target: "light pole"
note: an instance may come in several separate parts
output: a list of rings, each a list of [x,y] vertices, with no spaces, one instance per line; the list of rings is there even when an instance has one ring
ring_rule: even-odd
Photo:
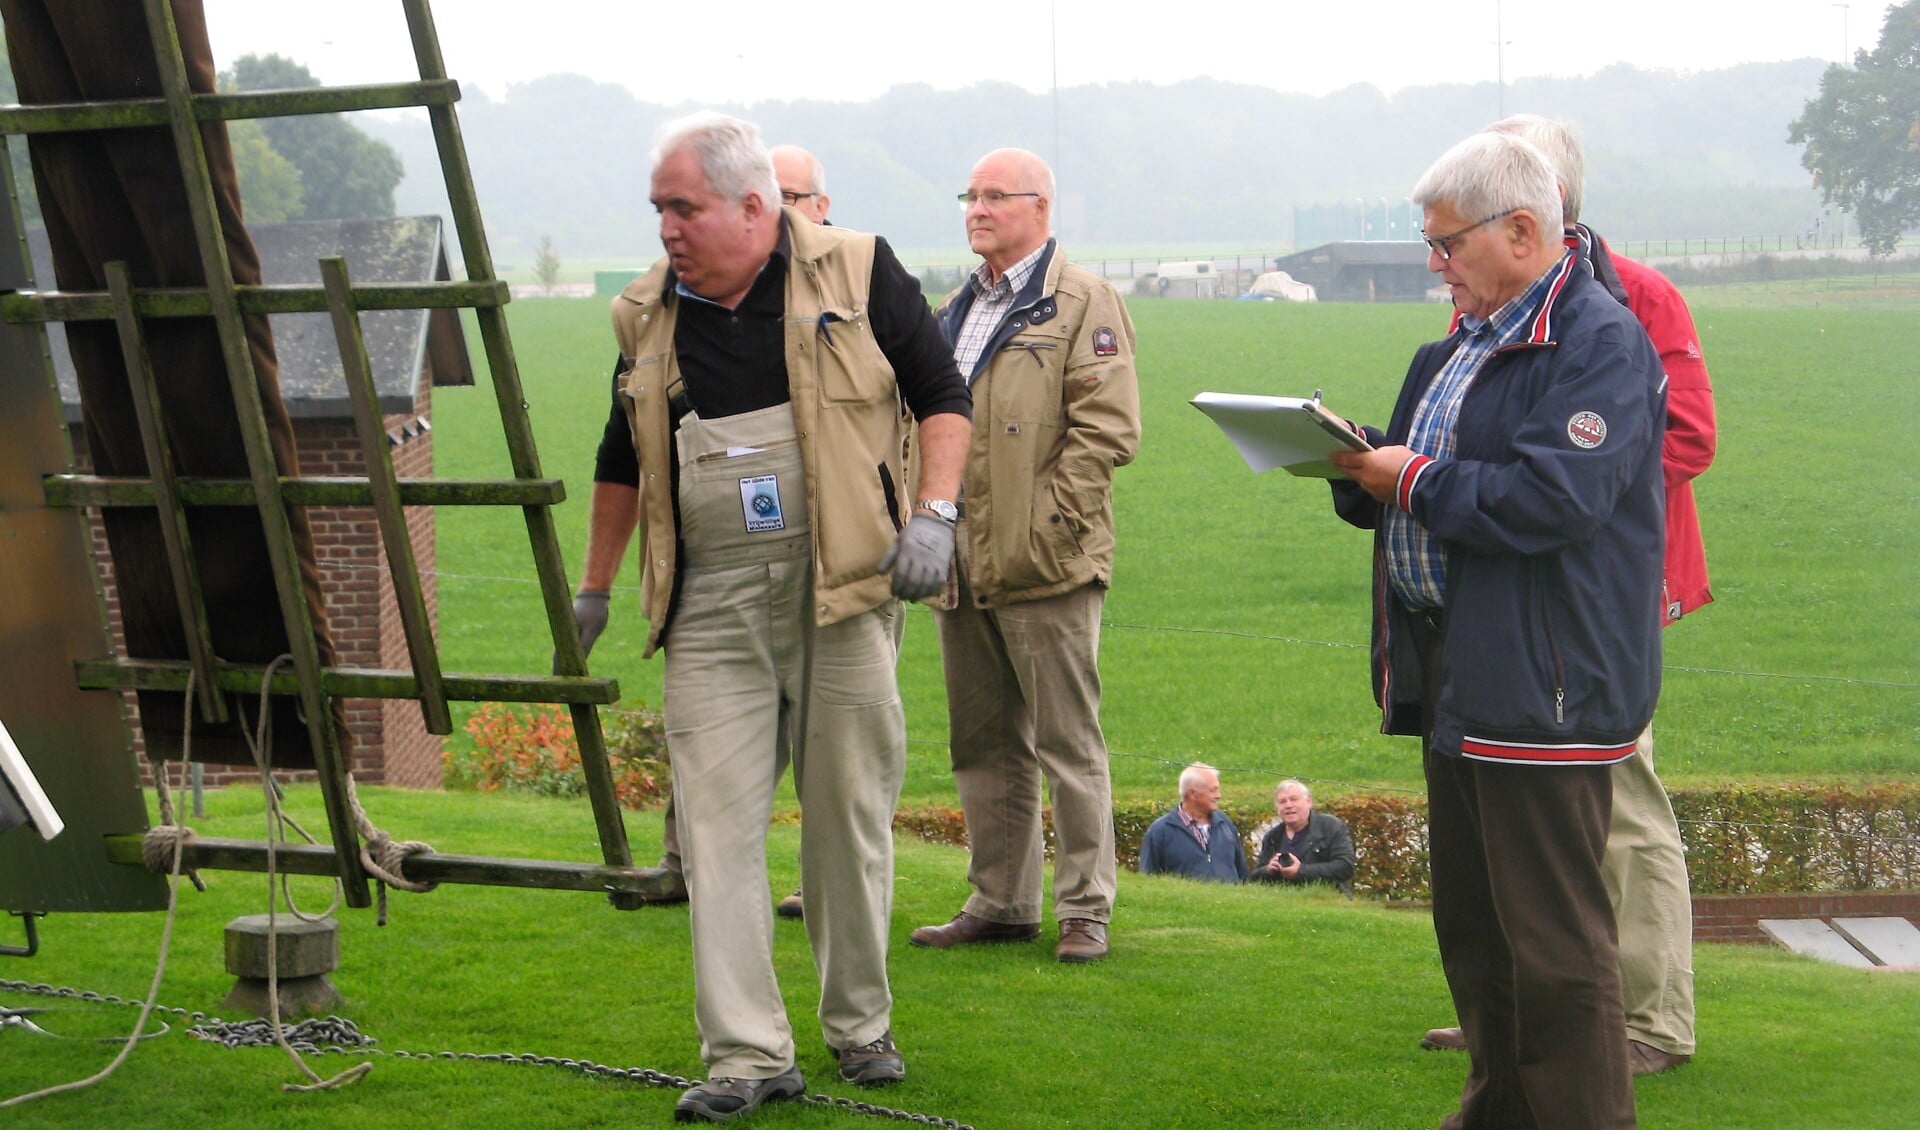
[[[1383,239],[1392,240],[1392,220],[1389,200],[1382,196],[1379,200],[1382,206],[1384,226],[1383,231]]]
[[[1840,61],[1843,66],[1847,65],[1850,55],[1850,41],[1848,21],[1850,4],[1837,3],[1832,6],[1842,11],[1843,38],[1843,49]]]
[[[1504,107],[1504,47],[1511,42],[1504,39],[1503,31],[1502,8],[1500,0],[1496,0],[1496,54],[1498,97],[1498,118],[1506,118]]]
[[[1359,239],[1364,242],[1367,238],[1366,229],[1367,225],[1366,218],[1366,202],[1364,197],[1357,197],[1359,224]]]

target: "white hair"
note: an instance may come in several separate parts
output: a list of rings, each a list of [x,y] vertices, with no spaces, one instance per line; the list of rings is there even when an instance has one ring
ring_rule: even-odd
[[[736,204],[744,201],[748,196],[758,194],[763,203],[777,209],[781,198],[770,155],[761,140],[757,127],[747,121],[710,111],[702,111],[663,123],[656,131],[650,164],[655,168],[681,148],[693,149],[711,191]]]
[[[1184,768],[1179,778],[1179,792],[1182,799],[1191,791],[1197,788],[1209,777],[1217,780],[1218,770],[1206,763],[1196,762]]]
[[[1569,226],[1579,221],[1583,200],[1584,164],[1582,145],[1574,128],[1569,123],[1533,114],[1516,114],[1489,125],[1485,130],[1521,137],[1536,146],[1548,159],[1562,188],[1564,223]]]
[[[781,155],[796,157],[802,160],[807,170],[807,190],[820,195],[827,191],[826,178],[823,165],[816,156],[809,151],[797,145],[783,144],[772,148],[769,152],[770,157]]]
[[[1447,205],[1469,223],[1520,209],[1532,213],[1541,227],[1540,241],[1559,243],[1563,227],[1559,180],[1548,157],[1529,141],[1509,133],[1480,132],[1469,136],[1445,152],[1420,178],[1409,197],[1421,209],[1437,203]]]
[[[1298,789],[1304,798],[1311,804],[1311,792],[1305,784],[1296,779],[1287,779],[1280,782],[1276,787],[1274,795],[1277,802],[1280,795],[1290,789]]]

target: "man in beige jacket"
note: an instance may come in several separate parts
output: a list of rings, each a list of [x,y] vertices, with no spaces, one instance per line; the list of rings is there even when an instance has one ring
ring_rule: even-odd
[[[1002,148],[980,159],[961,198],[969,243],[984,263],[935,313],[974,394],[976,421],[963,478],[954,585],[937,617],[946,676],[953,771],[969,829],[971,898],[949,923],[914,930],[909,941],[924,948],[1031,939],[1039,935],[1043,878],[1042,779],[1051,795],[1056,843],[1054,910],[1060,925],[1057,959],[1087,963],[1106,956],[1116,877],[1108,756],[1098,718],[1100,684],[1097,663],[1101,607],[1111,578],[1115,543],[1111,488],[1114,471],[1134,458],[1140,430],[1133,327],[1117,292],[1104,278],[1070,264],[1049,233],[1056,185],[1042,159],[1024,150]]]

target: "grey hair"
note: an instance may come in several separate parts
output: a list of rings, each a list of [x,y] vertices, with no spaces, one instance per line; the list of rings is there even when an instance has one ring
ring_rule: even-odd
[[[1307,786],[1299,780],[1290,778],[1282,781],[1276,786],[1274,795],[1277,802],[1279,795],[1291,788],[1298,788],[1302,796],[1310,802],[1312,798],[1311,793]]]
[[[1185,767],[1180,775],[1178,784],[1180,796],[1184,799],[1188,792],[1197,787],[1203,778],[1210,774],[1217,780],[1218,770],[1203,762],[1195,762]]]
[[[781,198],[770,155],[761,140],[757,127],[746,121],[710,111],[702,111],[663,123],[656,131],[650,162],[655,169],[667,158],[684,147],[693,149],[711,191],[729,201],[740,204],[749,196],[758,194],[763,203],[777,209]]]
[[[1571,225],[1579,221],[1583,200],[1584,160],[1581,142],[1574,128],[1569,123],[1533,114],[1516,114],[1489,125],[1486,130],[1520,137],[1534,144],[1548,159],[1562,187],[1564,224]]]
[[[1542,226],[1540,240],[1558,243],[1564,227],[1559,182],[1549,158],[1530,142],[1508,133],[1479,132],[1452,146],[1421,176],[1409,197],[1421,209],[1440,202],[1454,209],[1464,221],[1471,222],[1519,209],[1530,211]]]
[[[818,158],[809,151],[797,145],[783,144],[772,148],[769,152],[770,161],[774,155],[791,155],[803,159],[807,168],[808,190],[818,194],[826,193],[827,189],[826,178],[823,165]]]

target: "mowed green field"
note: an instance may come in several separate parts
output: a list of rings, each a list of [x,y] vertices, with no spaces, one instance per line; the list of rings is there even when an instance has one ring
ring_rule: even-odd
[[[1229,798],[1261,799],[1282,775],[1306,778],[1324,792],[1419,787],[1418,757],[1410,740],[1380,737],[1366,673],[1369,537],[1333,518],[1324,483],[1252,472],[1189,400],[1202,390],[1304,395],[1320,387],[1333,410],[1383,425],[1413,348],[1442,331],[1446,314],[1436,306],[1137,301],[1130,305],[1138,333],[1145,438],[1137,462],[1119,472],[1116,489],[1120,548],[1102,643],[1105,724],[1119,797],[1170,797],[1177,766],[1198,758],[1220,766]],[[1912,776],[1920,767],[1920,613],[1915,557],[1920,548],[1920,407],[1913,359],[1920,354],[1920,297],[1906,288],[1853,303],[1790,304],[1758,305],[1748,291],[1717,307],[1709,290],[1692,298],[1719,404],[1720,458],[1697,486],[1717,601],[1667,633],[1665,689],[1657,725],[1662,772],[1670,784]],[[614,349],[604,299],[527,299],[508,307],[513,338],[546,473],[567,479],[570,498],[556,513],[570,577],[578,577],[594,451],[606,414]],[[550,644],[518,515],[447,508],[438,513],[440,632],[448,670],[533,673],[547,668]],[[943,683],[931,615],[913,608],[900,673],[911,743],[905,803],[951,804]],[[507,474],[492,390],[481,387],[435,390],[436,473],[447,478]],[[660,701],[660,663],[642,660],[637,576],[631,554],[616,590],[612,625],[593,653],[593,672],[618,678],[626,706]]]

